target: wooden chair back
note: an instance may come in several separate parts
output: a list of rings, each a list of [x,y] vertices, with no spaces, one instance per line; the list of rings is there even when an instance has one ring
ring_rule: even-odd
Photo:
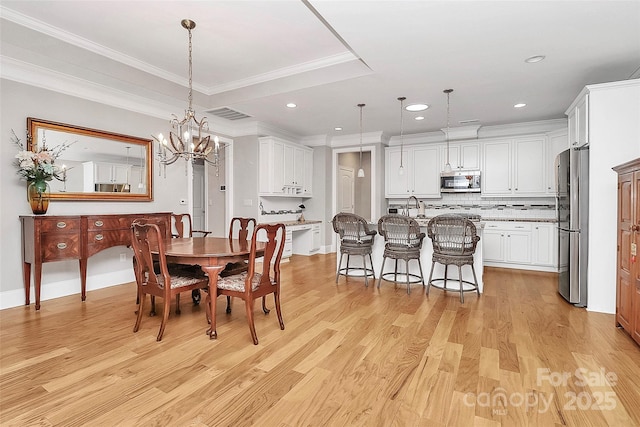
[[[234,217],[231,221],[229,231],[229,239],[233,239],[236,238],[240,240],[247,240],[252,237],[257,223],[255,218]]]
[[[171,213],[172,223],[172,236],[175,237],[185,238],[192,237],[194,233],[201,233],[203,238],[205,237],[212,232],[209,231],[199,230],[194,230],[193,228],[191,215],[188,213],[176,214],[178,213]]]

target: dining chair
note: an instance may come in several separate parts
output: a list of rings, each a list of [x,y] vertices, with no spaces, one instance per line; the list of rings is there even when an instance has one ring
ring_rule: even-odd
[[[194,233],[199,233],[201,237],[205,237],[211,233],[210,231],[198,230],[193,230],[192,219],[190,213],[172,213],[171,215],[172,225],[171,223],[172,236],[176,238],[186,238],[193,237]],[[198,305],[201,300],[201,294],[199,289],[192,290],[192,298],[194,305]],[[190,265],[182,267],[188,270],[199,270],[201,266],[192,266]]]
[[[223,295],[244,299],[247,319],[254,345],[259,344],[255,328],[253,311],[255,299],[265,297],[270,294],[274,295],[275,306],[280,328],[284,331],[284,325],[282,317],[280,299],[280,266],[286,235],[284,224],[279,224],[260,224],[255,227],[250,244],[250,251],[247,271],[225,277],[219,277],[217,283],[216,290],[211,289],[207,297],[207,315],[211,324],[210,335],[211,340],[217,338],[216,323],[216,302],[217,296]],[[256,241],[266,239],[266,245],[263,256],[259,257],[256,252]],[[268,314],[268,310],[263,311]]]
[[[428,235],[432,242],[433,248],[432,265],[426,289],[427,296],[431,285],[446,291],[460,291],[460,302],[464,304],[464,292],[475,290],[480,297],[480,292],[474,266],[474,255],[479,238],[475,224],[470,220],[460,215],[452,214],[438,215],[431,219],[427,226]],[[448,265],[455,265],[458,269],[459,290],[447,288]],[[470,265],[474,281],[462,280],[462,269],[463,265]],[[435,279],[432,278],[436,262],[444,265],[444,277]],[[442,285],[437,285],[432,282],[442,283]]]
[[[233,217],[230,223],[229,232],[229,240],[236,238],[241,242],[247,242],[252,236],[257,223],[255,218]],[[248,261],[237,261],[239,262],[229,263],[220,273],[219,277],[226,277],[247,271],[248,267]],[[227,295],[227,304],[226,313],[231,313],[231,297]],[[265,303],[263,298],[263,310],[266,308]]]
[[[407,293],[410,294],[410,287],[411,283],[421,283],[425,285],[421,263],[420,259],[422,243],[426,233],[420,232],[420,227],[416,220],[408,216],[395,214],[389,214],[380,218],[378,222],[378,231],[385,241],[383,260],[378,281],[378,289],[382,280],[399,283],[398,276],[403,277],[407,287]],[[395,266],[393,272],[384,273],[384,267],[385,263],[388,258],[395,260]],[[410,273],[409,266],[409,260],[417,260],[420,274]],[[405,272],[398,272],[398,260],[405,260]]]
[[[205,237],[211,233],[211,231],[197,230],[193,230],[191,214],[187,213],[183,213],[181,214],[171,213],[172,223],[172,237],[193,237],[193,233],[199,233],[203,237]]]
[[[349,276],[350,271],[355,272],[360,276],[364,276],[365,282],[365,286],[368,286],[368,277],[372,276],[375,283],[375,273],[373,268],[372,251],[375,236],[378,232],[369,229],[367,221],[363,218],[352,213],[346,213],[342,212],[335,215],[332,220],[332,224],[334,231],[338,234],[340,241],[340,256],[336,274],[336,284],[340,275]],[[358,255],[362,256],[362,267],[349,267],[350,259],[351,255]],[[345,254],[347,255],[347,260],[346,267],[342,269],[342,261]],[[369,259],[370,267],[367,267],[366,260],[367,254]]]
[[[189,270],[170,265],[166,261],[165,249],[162,235],[159,227],[155,224],[140,220],[135,220],[131,226],[131,240],[134,253],[136,270],[135,274],[139,299],[136,323],[132,331],[137,332],[140,326],[146,296],[150,295],[152,299],[159,297],[163,298],[163,310],[160,328],[156,340],[161,341],[170,310],[171,299],[176,298],[176,314],[180,314],[179,303],[179,293],[209,287],[209,280],[202,270]],[[152,251],[156,247],[158,253],[155,263]]]

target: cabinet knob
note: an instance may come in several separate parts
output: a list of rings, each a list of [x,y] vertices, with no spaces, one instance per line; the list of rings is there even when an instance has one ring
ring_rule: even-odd
[[[102,227],[104,225],[103,221],[99,220],[94,222],[95,226],[100,227]]]
[[[56,224],[57,228],[61,228],[61,229],[66,227],[66,223],[62,221],[61,221]]]
[[[58,249],[65,249],[67,248],[67,244],[63,242],[61,242],[56,245]]]
[[[95,236],[95,240],[100,241],[104,239],[104,236],[102,234],[98,234]]]

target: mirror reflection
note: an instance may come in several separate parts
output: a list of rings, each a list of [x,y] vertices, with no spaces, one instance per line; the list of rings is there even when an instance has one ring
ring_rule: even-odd
[[[32,150],[45,145],[51,149],[66,143],[71,145],[61,153],[55,163],[63,169],[60,180],[55,179],[49,182],[52,199],[83,200],[135,200],[152,201],[152,141],[136,137],[32,118],[27,118],[28,133],[27,149]]]

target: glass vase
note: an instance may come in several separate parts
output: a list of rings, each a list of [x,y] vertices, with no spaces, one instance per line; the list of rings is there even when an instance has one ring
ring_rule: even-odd
[[[29,183],[27,190],[28,200],[34,215],[41,215],[46,213],[48,209],[50,198],[50,185],[45,181],[33,181]]]

